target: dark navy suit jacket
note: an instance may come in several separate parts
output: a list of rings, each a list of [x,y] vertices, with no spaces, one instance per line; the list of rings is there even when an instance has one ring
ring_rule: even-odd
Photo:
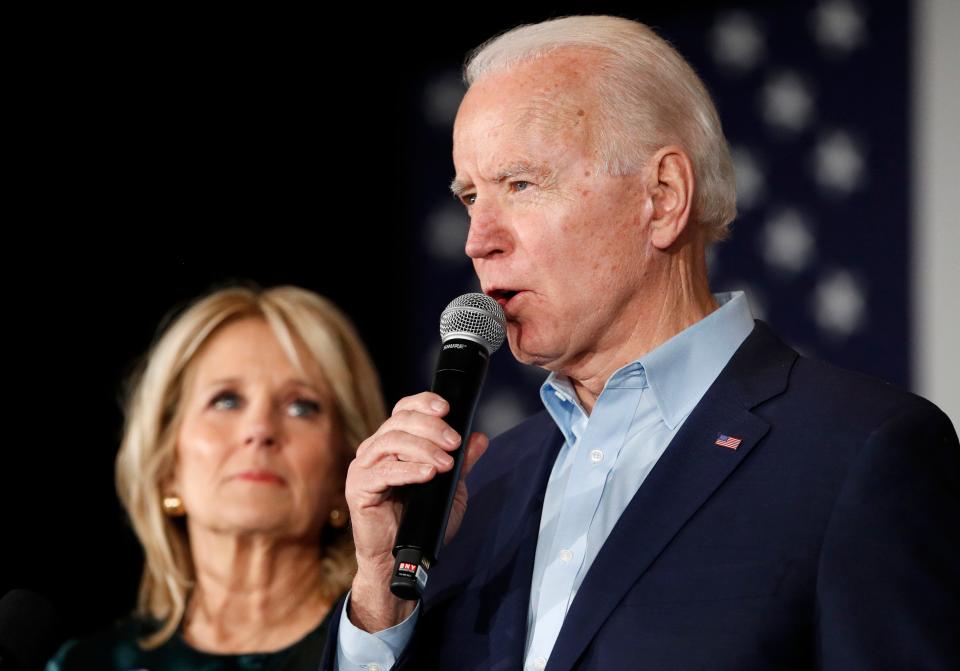
[[[610,534],[573,600],[548,663],[547,671],[630,669],[682,671],[697,669],[960,669],[960,445],[948,418],[930,402],[878,380],[802,357],[778,340],[764,323],[758,324],[687,419]],[[461,529],[431,571],[415,636],[395,668],[509,671],[522,669],[531,579],[544,490],[563,437],[547,413],[542,411],[495,440],[467,480],[471,498]],[[339,613],[334,614],[325,662],[332,669]],[[743,439],[736,450],[714,445],[720,433]]]

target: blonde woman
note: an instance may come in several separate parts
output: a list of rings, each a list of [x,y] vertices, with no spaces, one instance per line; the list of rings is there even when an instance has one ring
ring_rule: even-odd
[[[145,562],[136,612],[99,635],[65,644],[48,666],[48,671],[83,669],[317,669],[325,639],[328,611],[348,587],[356,568],[343,491],[346,472],[356,446],[386,418],[377,376],[366,351],[346,318],[328,300],[301,288],[286,286],[263,290],[237,286],[220,290],[196,301],[165,329],[149,352],[127,398],[124,435],[116,466],[117,490],[144,550]]]

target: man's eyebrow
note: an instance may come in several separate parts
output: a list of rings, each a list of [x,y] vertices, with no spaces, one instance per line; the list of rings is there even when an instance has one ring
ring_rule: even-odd
[[[492,181],[496,183],[500,183],[507,179],[520,175],[525,175],[546,176],[550,174],[550,170],[545,166],[536,164],[526,161],[518,161],[504,167],[498,171]],[[454,178],[450,185],[450,190],[455,196],[460,197],[468,189],[472,186],[470,182]]]
[[[455,178],[451,183],[449,187],[451,191],[457,198],[461,197],[464,192],[469,188],[469,183],[460,180]]]

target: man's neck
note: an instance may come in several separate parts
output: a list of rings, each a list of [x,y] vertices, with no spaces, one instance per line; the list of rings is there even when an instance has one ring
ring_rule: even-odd
[[[685,256],[679,254],[670,260],[656,278],[646,284],[642,295],[638,295],[624,312],[618,323],[612,325],[604,342],[594,351],[584,354],[573,364],[560,371],[569,378],[585,411],[590,414],[606,382],[616,370],[642,357],[719,308],[707,284],[705,263],[700,259],[687,260]]]

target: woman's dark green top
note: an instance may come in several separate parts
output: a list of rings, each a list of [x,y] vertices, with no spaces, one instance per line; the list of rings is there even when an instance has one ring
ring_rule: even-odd
[[[284,671],[316,670],[320,667],[330,614],[320,624],[296,643],[275,652],[239,654],[215,654],[197,650],[186,643],[179,629],[165,644],[152,650],[142,650],[136,641],[151,631],[149,624],[132,615],[89,638],[68,640],[47,665],[46,671],[99,671],[145,669],[152,671],[231,671],[235,670]]]

